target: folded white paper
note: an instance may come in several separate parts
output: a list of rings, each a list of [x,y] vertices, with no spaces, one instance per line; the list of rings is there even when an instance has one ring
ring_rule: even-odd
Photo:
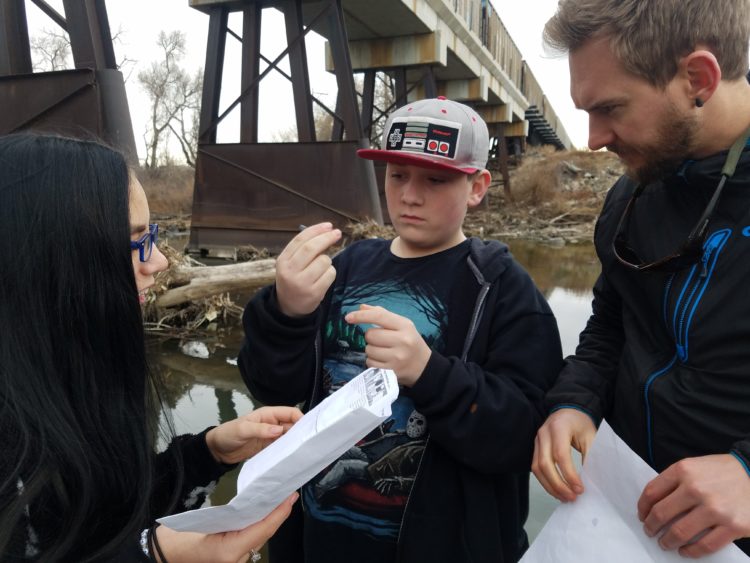
[[[605,420],[600,426],[593,444],[586,457],[581,474],[585,490],[574,502],[561,504],[553,513],[523,558],[520,563],[600,563],[604,561],[611,563],[684,563],[688,561],[675,551],[662,551],[656,539],[646,535],[637,515],[637,502],[644,488],[657,474],[617,436]],[[749,559],[735,545],[731,544],[715,554],[700,559],[701,563],[748,563]]]
[[[362,372],[307,413],[285,434],[246,462],[242,467],[237,484],[238,493],[227,505],[194,510],[158,519],[160,523],[175,530],[211,533],[238,530],[261,520],[293,492],[311,479],[391,415],[391,405],[398,397],[398,384],[395,374],[390,370],[370,368]]]

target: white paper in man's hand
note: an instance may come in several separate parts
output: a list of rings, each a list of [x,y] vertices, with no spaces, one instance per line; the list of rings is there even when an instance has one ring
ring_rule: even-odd
[[[289,431],[245,463],[239,475],[237,486],[239,492],[227,505],[199,509],[159,519],[160,523],[175,530],[211,533],[238,530],[261,520],[293,492],[311,479],[391,415],[391,405],[398,396],[398,384],[395,374],[390,370],[370,368],[364,371],[303,416]]]
[[[520,563],[600,563],[604,561],[611,563],[686,563],[687,559],[683,558],[675,551],[664,551],[658,546],[657,539],[646,536],[637,514],[637,502],[644,488],[657,474],[617,436],[607,423],[603,420],[585,460],[581,474],[585,491],[575,502],[561,504],[554,512]],[[748,563],[748,558],[735,545],[731,544],[719,552],[700,559],[701,563]]]

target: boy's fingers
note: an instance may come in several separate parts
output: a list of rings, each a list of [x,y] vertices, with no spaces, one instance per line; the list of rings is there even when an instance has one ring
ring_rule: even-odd
[[[322,299],[323,297],[335,280],[337,274],[333,265],[329,265],[326,270],[321,273],[312,284],[311,288],[318,297]]]
[[[292,238],[287,244],[279,255],[279,258],[292,255],[296,249],[307,241],[322,233],[332,230],[333,226],[330,222],[323,222],[306,228]]]
[[[368,359],[379,364],[385,364],[389,359],[388,352],[387,348],[378,347],[370,345],[365,346],[365,352],[367,359]]]
[[[331,258],[325,254],[317,254],[308,264],[302,273],[305,278],[300,280],[302,283],[309,281],[311,285],[317,283],[322,277],[326,275],[331,268],[333,268]]]
[[[544,489],[552,496],[561,500],[565,500],[559,496],[557,488],[552,481],[560,478],[552,460],[551,451],[548,437],[541,430],[536,437],[534,454],[532,462],[532,469],[537,479]]]
[[[566,496],[572,495],[573,497],[583,491],[583,486],[577,471],[573,463],[570,445],[564,448],[564,450],[560,449],[554,454],[554,459],[564,482],[564,487]]]
[[[297,270],[302,270],[308,267],[314,260],[322,255],[341,238],[341,231],[337,229],[322,232],[311,238],[303,241],[299,241],[298,244],[288,246],[279,257],[282,262],[288,262],[290,266]]]
[[[398,334],[391,330],[380,328],[369,328],[365,334],[365,340],[368,346],[368,347],[389,348],[398,342]],[[394,335],[391,337],[388,335]]]
[[[373,324],[386,329],[393,330],[398,329],[401,325],[402,317],[391,312],[381,307],[375,307],[362,304],[359,310],[351,311],[345,316],[345,320],[351,324]]]
[[[288,247],[295,247],[308,241],[323,233],[331,231],[333,227],[332,223],[328,222],[323,222],[311,226],[304,229],[293,238],[287,246]]]
[[[335,230],[333,226],[330,222],[324,222],[308,227],[299,233],[289,241],[285,247],[279,255],[279,259],[290,259],[301,247],[320,236],[330,234]]]
[[[570,501],[575,499],[575,494],[565,481],[561,472],[560,462],[557,457],[565,457],[554,454],[553,440],[547,429],[542,428],[537,436],[537,446],[535,449],[533,464],[534,464],[534,472],[540,482],[547,492],[559,500],[564,501]],[[572,459],[569,457],[572,464]]]
[[[532,471],[537,480],[547,493],[554,496],[553,490],[550,486],[545,474],[541,466],[543,456],[542,449],[543,447],[539,435],[535,439],[535,444],[532,462]]]

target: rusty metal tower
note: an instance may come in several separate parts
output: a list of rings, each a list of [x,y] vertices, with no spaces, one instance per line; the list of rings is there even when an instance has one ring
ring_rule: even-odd
[[[34,73],[32,65],[25,0],[1,0],[0,5],[0,109],[0,135],[30,129],[79,136],[98,137],[124,151],[135,163],[137,155],[122,74],[117,67],[104,0],[63,0],[64,15],[59,13],[43,0],[30,0],[69,35],[75,68],[71,70]]]
[[[352,74],[341,0],[310,2],[299,0],[190,0],[190,6],[209,14],[209,29],[203,88],[191,231],[189,250],[205,253],[231,249],[250,244],[275,250],[281,249],[301,226],[327,220],[341,226],[368,218],[382,224],[382,213],[373,163],[356,157],[356,149],[370,146],[364,130]],[[295,115],[299,143],[262,143],[258,142],[259,91],[261,80],[271,72],[280,72],[291,82],[295,107],[286,109]],[[336,107],[332,110],[313,95],[308,72],[305,37],[312,29],[321,30],[329,42],[338,91]],[[221,113],[219,103],[222,86],[226,41],[239,40],[242,46],[241,94]],[[263,8],[276,8],[284,14],[287,47],[273,61],[263,56],[260,45]],[[217,143],[217,127],[238,105],[240,112],[240,137],[238,143]],[[313,110],[315,103],[334,118],[332,130],[326,139],[317,138]],[[242,12],[242,33],[228,27],[229,12]],[[290,74],[281,69],[279,62],[288,56]],[[261,73],[261,61],[267,66]]]

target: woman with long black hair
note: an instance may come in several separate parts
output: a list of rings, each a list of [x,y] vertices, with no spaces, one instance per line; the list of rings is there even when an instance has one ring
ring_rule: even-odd
[[[233,465],[253,455],[297,420],[302,413],[290,407],[267,407],[199,434],[174,437],[164,453],[155,454],[160,402],[158,377],[147,369],[140,301],[167,262],[155,244],[157,226],[150,224],[146,195],[121,154],[99,143],[33,134],[0,136],[0,559],[46,561],[243,561],[264,543],[287,516],[296,497],[291,497],[261,522],[237,532],[208,535],[181,533],[153,525],[153,518],[199,506],[208,487]]]

